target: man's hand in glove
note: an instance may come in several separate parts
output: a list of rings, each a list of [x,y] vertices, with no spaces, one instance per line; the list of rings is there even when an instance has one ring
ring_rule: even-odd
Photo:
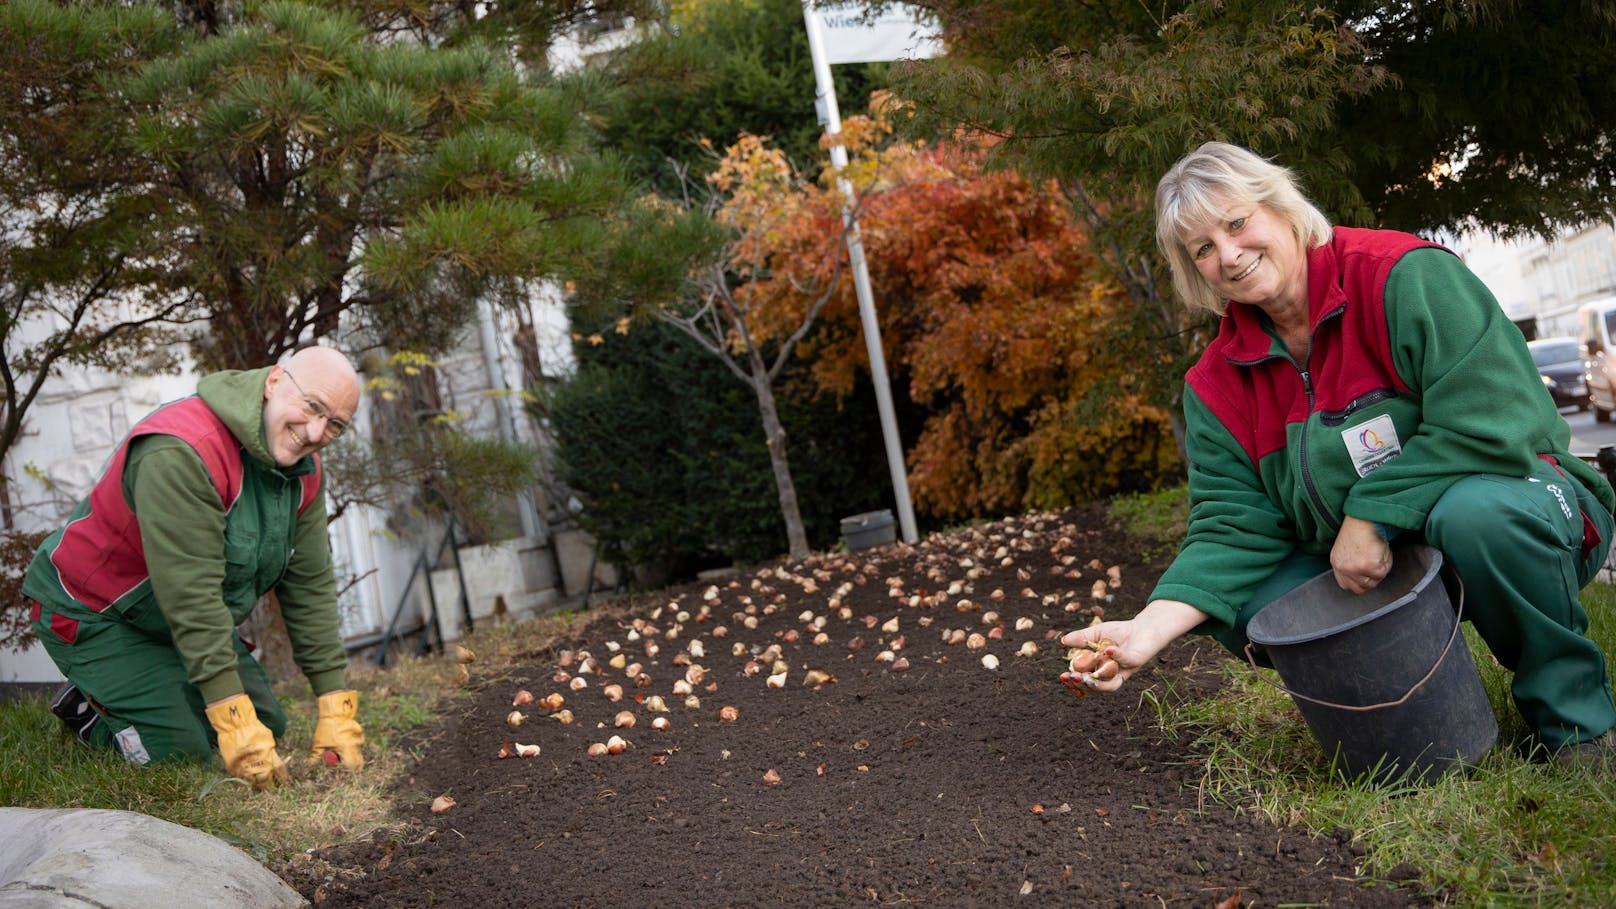
[[[283,759],[277,754],[273,735],[258,719],[250,698],[244,693],[214,703],[206,708],[206,716],[216,733],[220,752],[229,774],[250,783],[255,790],[264,790],[288,780],[288,773]]]
[[[338,690],[321,695],[318,700],[318,718],[313,735],[312,759],[331,763],[328,753],[344,766],[355,771],[362,769],[364,762],[361,747],[365,741],[362,729],[355,719],[357,707],[357,692],[350,690]]]

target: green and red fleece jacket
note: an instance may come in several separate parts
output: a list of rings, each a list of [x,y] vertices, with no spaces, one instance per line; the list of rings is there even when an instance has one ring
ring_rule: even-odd
[[[176,647],[190,679],[208,703],[243,692],[234,646],[234,631],[265,593],[276,591],[295,659],[317,695],[345,687],[346,654],[343,646],[327,530],[323,475],[313,454],[284,469],[276,465],[269,451],[263,419],[265,369],[213,373],[198,382],[198,394],[164,406],[138,423],[113,455],[102,477],[60,530],[45,540],[25,575],[23,592],[52,612],[51,632],[71,643],[83,622],[124,621]]]
[[[1295,363],[1260,308],[1231,301],[1216,338],[1186,377],[1185,412],[1191,508],[1186,540],[1151,597],[1188,602],[1226,628],[1258,587],[1294,550],[1327,555],[1345,515],[1372,522],[1388,536],[1422,528],[1433,505],[1456,480],[1472,474],[1529,475],[1541,454],[1552,457],[1610,509],[1616,508],[1616,495],[1602,476],[1566,450],[1571,438],[1531,359],[1523,337],[1482,282],[1451,252],[1409,234],[1337,227],[1331,241],[1307,253],[1310,341],[1306,362]]]

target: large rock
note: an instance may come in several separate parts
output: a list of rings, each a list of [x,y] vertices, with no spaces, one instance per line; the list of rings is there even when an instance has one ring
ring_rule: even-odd
[[[85,909],[90,906],[129,909],[287,909],[309,905],[298,893],[243,852],[208,834],[135,812],[81,809],[51,810],[0,807],[0,909]]]

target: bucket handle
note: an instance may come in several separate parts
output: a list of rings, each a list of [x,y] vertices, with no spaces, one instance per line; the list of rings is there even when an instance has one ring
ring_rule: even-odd
[[[1399,706],[1405,703],[1434,676],[1444,661],[1460,631],[1464,601],[1464,584],[1456,572],[1451,575],[1459,586],[1459,601],[1455,611],[1455,623],[1450,637],[1428,672],[1421,678],[1402,696],[1396,700],[1370,705],[1343,705],[1302,694],[1273,681],[1259,671],[1255,677],[1293,698],[1307,701],[1318,705],[1346,711],[1363,712]],[[1253,653],[1253,644],[1249,640],[1244,648],[1248,661],[1254,670],[1258,670]]]

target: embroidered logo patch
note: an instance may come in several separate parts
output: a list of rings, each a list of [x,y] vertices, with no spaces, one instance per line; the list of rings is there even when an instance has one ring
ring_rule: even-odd
[[[1401,445],[1390,415],[1382,415],[1363,424],[1342,431],[1342,438],[1359,477],[1364,476],[1401,453]]]
[[[138,765],[145,765],[150,763],[150,757],[141,740],[137,730],[132,725],[116,733],[116,744],[128,763]]]

